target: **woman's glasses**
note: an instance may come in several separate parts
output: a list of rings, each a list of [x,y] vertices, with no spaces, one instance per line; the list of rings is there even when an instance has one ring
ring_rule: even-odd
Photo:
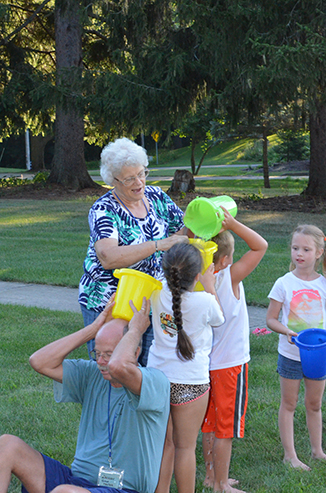
[[[121,183],[125,186],[128,187],[132,185],[136,182],[137,179],[142,179],[146,178],[149,174],[149,170],[147,169],[143,169],[142,171],[135,176],[129,177],[122,180],[120,180],[116,178],[114,178],[117,182]]]

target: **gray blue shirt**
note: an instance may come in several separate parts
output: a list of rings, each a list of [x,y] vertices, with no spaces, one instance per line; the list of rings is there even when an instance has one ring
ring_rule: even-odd
[[[85,478],[96,484],[99,468],[104,465],[108,466],[109,447],[108,426],[108,414],[109,392],[110,386],[110,423],[112,430],[112,466],[117,467],[124,470],[124,487],[135,490],[141,493],[152,493],[155,489],[158,479],[169,412],[170,392],[169,381],[161,371],[151,368],[139,368],[142,372],[142,384],[140,397],[134,394],[125,388],[115,388],[106,380],[101,375],[94,361],[76,360],[65,360],[63,364],[63,383],[54,382],[54,397],[57,402],[73,402],[82,404],[82,410],[75,455],[71,468],[73,475]]]

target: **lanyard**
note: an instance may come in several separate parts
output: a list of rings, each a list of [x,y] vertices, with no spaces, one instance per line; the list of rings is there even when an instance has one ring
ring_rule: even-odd
[[[127,207],[120,198],[117,194],[115,190],[114,191],[115,196],[118,200],[129,213],[138,225],[145,239],[146,242],[148,240],[147,239],[141,228],[137,219]],[[154,237],[152,221],[147,208],[145,201],[142,199],[143,204],[145,208],[149,223],[151,232],[151,240],[154,241]],[[155,252],[152,255],[153,260],[154,276],[155,277],[156,277],[157,269],[157,262]]]
[[[109,448],[109,456],[108,460],[111,467],[112,459],[112,440],[113,430],[117,413],[115,413],[112,424],[112,427],[110,427],[110,409],[111,389],[111,383],[109,388],[108,405],[108,428]]]

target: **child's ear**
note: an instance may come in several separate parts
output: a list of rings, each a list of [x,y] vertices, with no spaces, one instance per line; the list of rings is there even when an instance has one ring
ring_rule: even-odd
[[[316,259],[319,259],[322,255],[324,252],[323,248],[322,250],[321,248],[316,255]]]
[[[223,268],[226,268],[228,264],[228,255],[224,255],[220,260],[221,264]]]

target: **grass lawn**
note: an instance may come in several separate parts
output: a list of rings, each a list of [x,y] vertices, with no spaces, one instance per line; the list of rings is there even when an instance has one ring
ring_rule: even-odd
[[[82,266],[88,244],[89,233],[87,218],[89,208],[95,199],[90,197],[84,200],[52,201],[0,199],[0,222],[1,236],[0,243],[1,253],[0,280],[39,283],[77,287],[82,273]],[[270,243],[267,252],[259,266],[245,281],[246,294],[248,303],[264,306],[268,304],[267,295],[275,280],[287,271],[290,259],[289,246],[291,232],[297,224],[306,222],[315,224],[320,227],[324,227],[323,215],[288,212],[272,212],[238,211],[238,219],[261,234]],[[235,260],[245,252],[246,246],[242,240],[236,238]]]
[[[9,433],[17,435],[35,448],[69,465],[73,459],[80,413],[80,406],[75,404],[55,404],[53,397],[51,380],[34,372],[28,364],[28,358],[38,348],[81,327],[83,318],[78,314],[51,311],[42,309],[0,305],[0,324],[2,339],[0,410],[0,434]],[[300,472],[282,464],[282,449],[278,432],[277,417],[280,394],[278,378],[275,370],[277,358],[277,335],[271,334],[264,336],[251,336],[251,361],[249,367],[249,399],[245,439],[234,441],[230,475],[240,480],[240,488],[252,493],[326,493],[326,469],[324,464],[311,459],[308,434],[305,422],[304,397],[302,388],[295,418],[295,433],[296,445],[299,458],[310,465],[312,472]],[[202,484],[205,474],[200,435],[198,439],[197,456],[197,481],[196,492],[211,493],[212,490],[203,488]],[[72,357],[87,358],[86,346],[73,352]],[[8,492],[13,493],[21,492],[17,481],[13,480]],[[174,482],[171,487],[171,493],[177,492]]]

